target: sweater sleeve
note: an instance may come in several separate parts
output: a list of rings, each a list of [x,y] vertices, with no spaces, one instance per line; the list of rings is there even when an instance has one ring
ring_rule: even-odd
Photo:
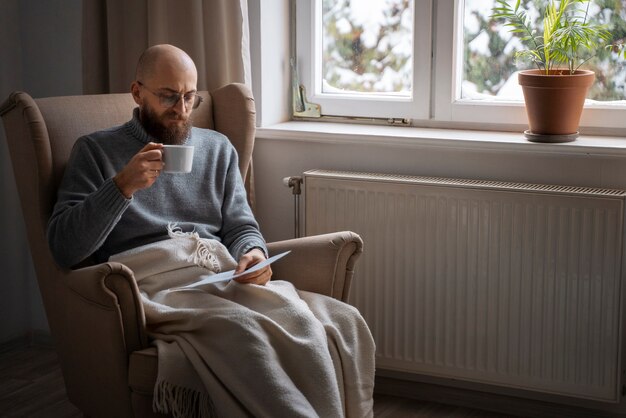
[[[235,149],[230,146],[230,155],[225,182],[223,203],[222,208],[222,223],[221,237],[224,244],[229,250],[235,260],[239,260],[241,256],[248,252],[255,247],[262,249],[266,255],[268,254],[265,241],[260,233],[258,224],[255,219],[247,200],[245,188],[240,173],[238,166],[238,158]]]
[[[80,138],[74,146],[58,191],[57,201],[48,224],[47,233],[48,242],[54,258],[59,265],[69,268],[77,264],[94,253],[103,243],[133,199],[126,199],[119,190],[111,177],[106,178],[101,166],[97,152],[90,148],[87,140]]]

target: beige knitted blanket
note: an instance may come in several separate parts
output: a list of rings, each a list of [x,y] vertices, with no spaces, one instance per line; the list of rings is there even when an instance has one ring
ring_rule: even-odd
[[[143,301],[148,330],[158,349],[159,368],[155,393],[154,410],[180,417],[351,417],[360,418],[373,416],[374,356],[374,342],[366,324],[356,309],[344,303],[325,296],[296,290],[289,282],[273,281],[264,286],[240,284],[234,281],[208,284],[200,289],[173,290],[198,280],[199,276],[235,268],[236,264],[222,243],[170,228],[171,239],[141,247],[113,256],[110,260],[123,263],[133,270]]]

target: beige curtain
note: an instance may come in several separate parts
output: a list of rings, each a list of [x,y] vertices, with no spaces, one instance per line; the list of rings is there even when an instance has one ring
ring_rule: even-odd
[[[162,43],[172,44],[186,51],[195,62],[198,69],[198,89],[210,91],[232,82],[240,82],[250,85],[247,4],[246,0],[85,0],[83,4],[83,82],[85,94],[128,92],[134,77],[136,63],[139,56],[147,47]]]

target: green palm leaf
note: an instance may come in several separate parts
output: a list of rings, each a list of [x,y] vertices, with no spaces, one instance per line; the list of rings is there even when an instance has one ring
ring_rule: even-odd
[[[516,52],[516,58],[526,59],[534,63],[539,69],[547,72],[565,64],[571,73],[590,58],[598,48],[610,38],[610,34],[607,29],[599,25],[593,25],[586,21],[590,0],[549,0],[542,19],[543,29],[541,36],[536,36],[537,30],[532,27],[532,23],[525,10],[520,8],[521,0],[516,0],[513,8],[508,0],[496,0],[492,12],[492,18],[503,23],[526,46],[527,50]],[[611,45],[612,50],[622,52],[626,55],[626,49],[621,45]]]

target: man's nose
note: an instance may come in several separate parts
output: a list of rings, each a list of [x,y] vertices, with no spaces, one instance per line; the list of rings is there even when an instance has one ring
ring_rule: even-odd
[[[172,108],[174,110],[178,113],[180,114],[184,114],[186,109],[185,110],[185,105],[184,96],[179,96],[179,100],[176,102]]]

